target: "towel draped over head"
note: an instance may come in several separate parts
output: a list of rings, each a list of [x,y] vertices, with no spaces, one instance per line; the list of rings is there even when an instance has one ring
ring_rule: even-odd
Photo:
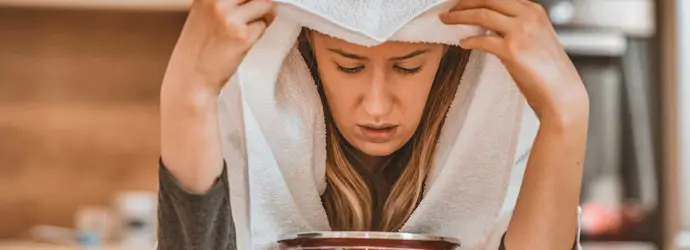
[[[228,164],[231,204],[240,249],[277,249],[277,238],[282,234],[311,231],[330,231],[329,223],[320,198],[325,189],[326,131],[322,102],[309,70],[297,47],[298,36],[304,27],[359,45],[374,46],[387,41],[424,42],[457,45],[461,38],[487,33],[482,29],[474,26],[444,25],[437,16],[450,9],[457,0],[338,0],[274,0],[277,4],[277,16],[262,38],[255,44],[221,94],[219,112],[224,157]],[[498,243],[508,224],[513,201],[505,202],[514,167],[529,151],[537,129],[536,119],[499,59],[489,54],[473,51],[442,130],[433,167],[426,181],[423,199],[400,231],[458,238],[462,243],[461,249],[498,249]],[[519,188],[522,173],[520,169],[512,178]]]

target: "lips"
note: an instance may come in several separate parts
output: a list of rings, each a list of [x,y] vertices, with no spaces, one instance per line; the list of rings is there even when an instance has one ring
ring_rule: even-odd
[[[359,128],[364,139],[370,142],[375,143],[384,143],[390,140],[395,133],[398,127],[397,125],[385,125],[381,126],[363,125],[359,125]]]

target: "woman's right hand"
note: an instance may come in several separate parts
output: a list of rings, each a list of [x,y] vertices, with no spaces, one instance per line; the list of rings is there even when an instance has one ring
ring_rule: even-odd
[[[258,40],[272,19],[273,7],[271,0],[195,0],[172,55],[161,87],[161,155],[163,163],[182,187],[193,193],[204,193],[211,188],[222,172],[223,162],[218,124],[217,103],[220,91],[236,70],[253,44]]]
[[[217,93],[234,73],[251,46],[258,40],[272,19],[273,14],[273,2],[269,0],[195,0],[171,59],[170,68],[185,74],[198,80],[192,84],[201,84],[200,88]]]

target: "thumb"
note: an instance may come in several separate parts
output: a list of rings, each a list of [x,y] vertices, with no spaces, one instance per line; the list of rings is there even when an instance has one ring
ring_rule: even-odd
[[[267,27],[267,22],[261,19],[260,18],[259,20],[252,22],[247,26],[248,36],[250,43],[253,44],[263,35]]]
[[[274,21],[276,16],[275,9],[272,10],[272,11],[265,15],[264,19],[266,20],[266,23],[269,27],[273,21]]]

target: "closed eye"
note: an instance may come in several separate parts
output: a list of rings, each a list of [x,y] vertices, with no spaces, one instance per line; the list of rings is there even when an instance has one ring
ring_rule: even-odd
[[[413,68],[407,68],[398,66],[394,66],[395,69],[404,74],[414,74],[420,72],[422,68],[421,66]]]
[[[340,66],[342,65],[337,65],[337,69],[340,71],[344,73],[351,74],[357,73],[363,70],[364,68],[364,66],[352,67],[351,68]]]

